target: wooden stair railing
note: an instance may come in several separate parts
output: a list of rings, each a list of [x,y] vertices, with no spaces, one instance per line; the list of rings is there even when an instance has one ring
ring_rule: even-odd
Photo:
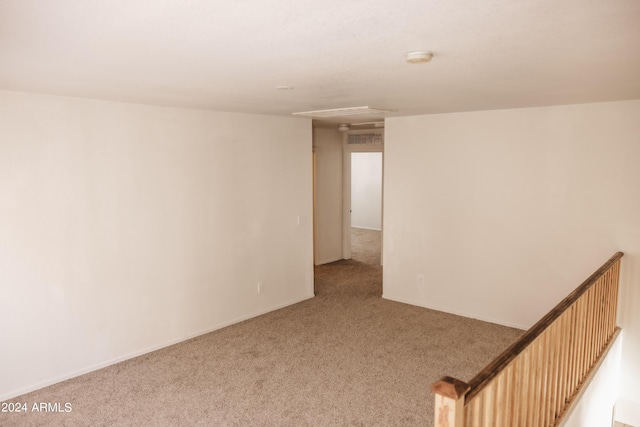
[[[520,427],[556,426],[575,399],[584,383],[619,332],[616,322],[620,263],[623,252],[618,252],[586,280],[468,383],[446,376],[430,387],[435,396],[435,427]]]

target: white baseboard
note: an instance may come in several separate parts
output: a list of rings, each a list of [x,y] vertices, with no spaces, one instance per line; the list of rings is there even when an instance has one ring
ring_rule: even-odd
[[[100,369],[130,359],[173,345],[186,341],[191,339],[258,316],[292,305],[314,297],[315,295],[311,294],[300,298],[296,299],[280,304],[224,322],[215,325],[186,335],[181,338],[171,340],[133,352],[102,362],[58,376],[18,389],[0,395],[0,402],[17,397],[30,392]]]
[[[487,322],[518,329],[525,330],[529,329],[530,326],[509,322],[502,320],[457,310],[446,307],[439,306],[419,303],[418,302],[396,297],[387,293],[383,293],[382,298],[389,300],[438,311]]]
[[[351,228],[354,228],[368,230],[378,231],[382,231],[382,229],[381,228],[369,227],[364,226],[352,225]]]

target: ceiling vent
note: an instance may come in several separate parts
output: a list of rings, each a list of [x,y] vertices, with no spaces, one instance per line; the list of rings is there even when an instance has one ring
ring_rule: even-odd
[[[382,145],[384,142],[384,135],[378,132],[376,133],[366,133],[350,134],[348,135],[347,144],[352,145]]]
[[[361,107],[352,107],[310,111],[293,113],[293,115],[320,118],[340,117],[358,115],[372,115],[383,114],[394,110],[375,109],[367,106],[363,106]]]

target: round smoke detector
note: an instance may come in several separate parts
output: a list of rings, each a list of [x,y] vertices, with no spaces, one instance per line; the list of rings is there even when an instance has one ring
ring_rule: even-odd
[[[425,51],[412,51],[414,52],[409,52],[406,56],[406,61],[409,63],[417,64],[418,63],[424,63],[428,62],[432,59],[433,55],[432,53]]]

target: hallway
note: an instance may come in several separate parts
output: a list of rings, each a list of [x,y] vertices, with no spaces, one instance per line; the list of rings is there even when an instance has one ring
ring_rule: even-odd
[[[382,268],[380,264],[381,252],[381,231],[351,228],[352,258],[318,266],[315,267],[315,294],[320,297],[338,294],[347,296],[367,296],[382,297]]]

